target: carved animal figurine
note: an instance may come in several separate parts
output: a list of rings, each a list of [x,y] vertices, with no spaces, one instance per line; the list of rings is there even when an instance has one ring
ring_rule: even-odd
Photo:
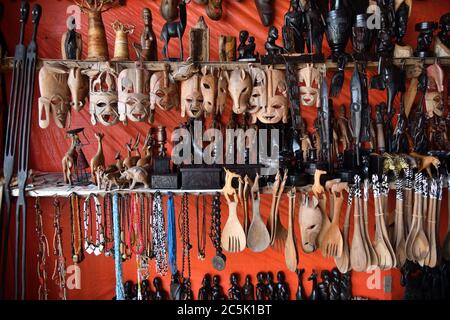
[[[144,168],[138,167],[133,167],[129,169],[128,169],[122,173],[120,178],[128,181],[132,181],[131,185],[130,186],[130,190],[134,189],[136,183],[143,183],[145,188],[149,188],[149,176],[148,172]]]
[[[432,164],[437,170],[439,168],[440,164],[440,162],[438,158],[431,156],[424,156],[414,152],[410,154],[412,155],[411,156],[415,157],[421,160],[421,163],[419,168],[419,172],[425,169],[430,178],[432,176],[431,168]]]
[[[144,153],[144,157],[138,160],[136,166],[141,167],[145,167],[150,166],[152,161],[153,155],[153,151],[152,149],[154,145],[154,142],[152,137],[151,132],[149,132],[146,137],[144,141],[144,144],[142,150]]]
[[[91,178],[92,182],[97,185],[97,181],[96,172],[99,167],[105,168],[105,157],[103,151],[102,145],[102,141],[104,137],[104,133],[95,133],[95,136],[98,142],[98,147],[97,152],[91,160],[90,162]]]
[[[100,188],[104,188],[107,191],[112,190],[112,187],[116,187],[119,189],[121,189],[125,187],[128,181],[125,179],[121,178],[122,173],[119,171],[113,171],[115,172],[103,173],[103,175],[99,175],[101,178]]]
[[[125,158],[123,162],[123,166],[127,169],[134,167],[137,163],[141,157],[141,156],[138,149],[140,137],[140,133],[139,132],[136,138],[135,144],[132,146],[132,140],[129,141],[131,142],[126,144],[127,152],[127,158]],[[138,152],[136,156],[132,156],[132,154],[133,150],[134,151]]]
[[[115,165],[120,172],[124,171],[125,167],[124,169],[123,160],[122,161],[121,156],[120,151],[118,151],[115,156],[114,159],[116,160],[116,164]]]
[[[180,19],[179,21],[166,22],[162,29],[161,34],[161,40],[164,41],[164,46],[162,51],[164,59],[169,59],[168,44],[170,39],[177,37],[180,43],[180,60],[182,61],[184,60],[183,51],[183,47],[182,38],[186,28],[187,20],[187,13],[185,0],[181,0],[178,6],[179,9]]]
[[[309,300],[319,300],[320,298],[320,292],[317,283],[317,274],[314,269],[312,272],[312,273],[308,279],[308,280],[313,282],[312,290]]]
[[[66,153],[62,160],[62,167],[63,171],[64,183],[71,185],[72,185],[72,169],[75,168],[76,164],[77,155],[76,148],[77,146],[80,142],[78,135],[74,134],[73,136],[72,134],[72,141],[71,145],[69,149]]]

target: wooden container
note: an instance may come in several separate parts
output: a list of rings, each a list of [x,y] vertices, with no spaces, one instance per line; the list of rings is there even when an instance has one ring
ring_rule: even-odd
[[[130,60],[128,46],[128,35],[133,33],[135,27],[132,25],[126,25],[117,20],[111,25],[116,33],[115,44],[114,54],[113,61],[126,61]]]
[[[232,36],[228,36],[220,35],[219,38],[219,61],[221,62],[225,62],[236,61],[236,37]]]
[[[108,46],[106,36],[105,30],[102,18],[102,12],[98,11],[90,10],[88,13],[88,56],[87,60],[96,60],[105,61],[109,60]]]

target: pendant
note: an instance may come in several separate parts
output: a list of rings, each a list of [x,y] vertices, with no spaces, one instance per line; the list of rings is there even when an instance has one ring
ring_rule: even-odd
[[[224,270],[225,266],[225,257],[223,254],[217,253],[216,254],[213,258],[212,262],[213,266],[216,270],[220,271]]]
[[[86,250],[86,253],[91,254],[94,252],[95,248],[93,244],[89,244]]]

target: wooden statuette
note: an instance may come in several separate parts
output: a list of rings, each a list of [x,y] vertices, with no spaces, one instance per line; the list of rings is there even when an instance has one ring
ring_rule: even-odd
[[[236,37],[223,35],[219,35],[219,61],[222,62],[227,62],[236,61]]]
[[[126,25],[117,20],[111,24],[116,34],[114,53],[113,61],[123,61],[130,60],[129,56],[128,43],[128,35],[131,35],[134,31],[135,27],[132,25]]]
[[[204,16],[200,16],[196,25],[190,29],[189,35],[190,49],[190,57],[196,62],[208,62],[210,57],[210,50],[209,46],[210,42],[210,34],[209,29],[203,17]]]
[[[82,52],[82,37],[80,33],[76,32],[75,27],[76,29],[75,18],[72,16],[70,16],[67,21],[68,31],[63,34],[61,42],[61,51],[62,59],[65,60],[71,59],[80,60]]]

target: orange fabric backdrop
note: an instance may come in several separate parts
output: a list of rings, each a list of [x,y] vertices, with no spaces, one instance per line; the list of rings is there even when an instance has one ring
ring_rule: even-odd
[[[222,20],[215,22],[206,17],[205,8],[192,2],[188,6],[188,24],[184,39],[186,57],[189,49],[188,34],[189,28],[195,25],[200,15],[204,15],[211,31],[211,61],[218,60],[218,36],[222,34],[238,36],[240,29],[246,29],[256,38],[257,48],[260,54],[264,54],[264,43],[267,36],[267,30],[260,22],[253,0],[236,1],[232,0],[223,0],[224,13]],[[64,130],[59,129],[52,123],[48,129],[43,130],[38,127],[37,97],[39,93],[37,85],[33,112],[30,163],[30,168],[41,171],[60,171],[60,161],[70,145],[70,141],[65,138]],[[81,290],[68,290],[68,299],[109,299],[114,296],[115,280],[113,259],[103,256],[97,257],[87,254],[85,259],[81,264]],[[254,282],[258,271],[272,271],[275,275],[278,270],[283,270],[286,274],[294,298],[297,282],[296,275],[286,269],[283,254],[270,249],[262,253],[254,253],[247,249],[244,253],[234,254],[227,254],[227,267],[220,273],[225,290],[229,287],[229,273],[238,272],[243,280],[246,274],[251,274]],[[108,128],[100,126],[92,127],[87,107],[81,112],[72,114],[71,128],[85,127],[86,134],[91,143],[85,149],[86,156],[90,159],[97,151],[93,132],[100,131],[105,133],[104,150],[107,162],[112,163],[116,149],[125,154],[124,144],[139,131],[143,135],[149,130],[149,125],[132,123],[127,126],[121,124]],[[60,37],[66,30],[66,8],[73,3],[67,0],[59,1],[40,1],[43,11],[38,38],[39,54],[40,58],[60,58]],[[143,27],[141,16],[142,8],[149,7],[153,13],[153,28],[158,38],[164,21],[159,14],[159,1],[154,0],[148,1],[128,0],[126,7],[110,10],[103,16],[107,34],[111,57],[114,45],[114,34],[110,24],[116,19],[136,25],[136,32],[130,36],[130,44],[138,40]],[[369,288],[366,283],[371,274],[363,273],[353,273],[353,295],[378,299],[398,299],[402,297],[403,291],[399,283],[400,274],[397,270],[382,272],[380,286],[376,288]],[[450,1],[426,0],[428,1],[414,1],[406,42],[414,47],[417,35],[414,29],[415,22],[432,20],[436,22],[443,13],[450,11]],[[207,260],[201,261],[197,260],[195,219],[195,198],[190,196],[192,254],[192,286],[195,296],[201,284],[201,279],[205,273],[216,274],[210,262],[214,254],[214,250],[208,238],[207,247]],[[36,241],[34,211],[34,199],[29,199],[27,281],[27,299],[37,299],[38,280],[36,273]],[[20,1],[5,0],[5,16],[0,26],[4,33],[9,47],[11,56],[18,38],[18,16]],[[44,228],[49,241],[51,255],[47,263],[49,298],[58,299],[58,289],[51,279],[54,263],[51,241],[53,236],[53,216],[52,199],[42,199],[41,204],[44,211]],[[299,267],[306,269],[304,284],[308,295],[312,284],[305,280],[313,268],[318,271],[334,267],[334,260],[326,259],[318,252],[306,256],[299,247]],[[63,230],[64,250],[68,266],[71,262],[70,239],[69,203],[66,199],[61,199],[63,210],[62,226]],[[164,112],[156,111],[155,125],[164,124],[169,131],[183,121],[178,111]],[[289,0],[275,0],[276,19],[274,23],[279,29],[282,25],[283,17],[289,6]],[[352,73],[347,70],[345,86],[340,96],[334,99],[334,105],[349,104],[350,96],[348,84]],[[136,264],[134,258],[123,264],[124,280],[136,280]],[[87,17],[82,14],[81,31],[84,42],[83,57],[87,56]],[[374,105],[386,99],[386,93],[370,89],[370,104]],[[302,108],[302,115],[307,120],[310,130],[316,115],[315,108]],[[13,246],[10,240],[9,278],[11,282],[7,289],[8,296],[12,297],[12,276]],[[261,213],[266,219],[270,208],[270,197],[262,196]],[[280,210],[283,224],[287,226],[287,197],[283,196]],[[392,276],[392,293],[383,293],[383,276]],[[172,40],[170,44],[171,57],[178,55],[178,41]],[[441,222],[447,221],[446,194],[444,194]],[[371,201],[370,206],[370,225],[373,229],[373,206]],[[180,201],[176,198],[175,207],[177,218],[180,211]],[[223,224],[227,217],[227,207],[222,205]],[[167,290],[170,280],[169,275],[162,279]],[[153,260],[150,266],[151,278],[155,276]],[[162,43],[158,40],[158,52],[160,60]],[[26,39],[30,39],[31,29],[28,25]],[[330,53],[324,38],[325,55]],[[299,237],[298,223],[295,223],[295,234]],[[181,255],[178,251],[178,265],[181,269]],[[446,226],[442,225],[441,240]],[[369,76],[373,75],[376,70],[370,70]],[[229,117],[229,109],[223,122]],[[208,210],[212,199],[208,199]],[[135,56],[130,46],[131,56]],[[210,216],[208,211],[208,230]],[[391,200],[391,209],[395,208]]]

